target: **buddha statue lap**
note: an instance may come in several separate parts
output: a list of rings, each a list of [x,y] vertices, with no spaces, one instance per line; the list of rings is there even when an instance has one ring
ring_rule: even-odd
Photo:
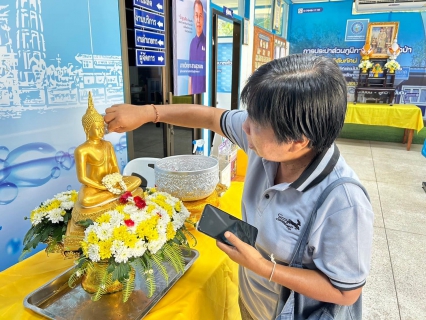
[[[79,249],[81,240],[84,238],[84,227],[78,224],[79,221],[84,221],[89,219],[94,221],[105,212],[112,209],[119,204],[119,198],[121,194],[126,191],[130,191],[135,196],[139,196],[143,197],[143,191],[140,187],[141,182],[140,178],[133,176],[126,176],[122,177],[122,183],[118,186],[112,186],[117,192],[105,186],[102,180],[105,176],[119,172],[118,162],[112,144],[108,141],[102,140],[105,132],[103,117],[95,110],[93,103],[91,93],[89,93],[88,109],[82,119],[83,126],[87,140],[76,148],[74,155],[78,180],[82,185],[78,193],[78,198],[73,209],[64,240],[64,251],[75,251]]]

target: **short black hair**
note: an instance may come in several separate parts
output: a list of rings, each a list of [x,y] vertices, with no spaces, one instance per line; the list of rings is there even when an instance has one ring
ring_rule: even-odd
[[[248,114],[251,120],[262,126],[269,125],[271,126],[279,143],[287,143],[293,141],[300,141],[305,137],[310,141],[308,146],[318,152],[330,147],[338,136],[343,126],[347,107],[347,89],[345,79],[336,62],[329,58],[304,54],[295,54],[280,59],[276,59],[260,67],[250,76],[241,94],[241,100],[247,107]]]

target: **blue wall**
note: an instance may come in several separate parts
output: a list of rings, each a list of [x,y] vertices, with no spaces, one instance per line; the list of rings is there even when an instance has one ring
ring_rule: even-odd
[[[23,218],[29,216],[30,212],[43,201],[62,191],[81,188],[76,177],[73,154],[74,148],[86,140],[80,119],[87,109],[87,92],[92,91],[96,108],[101,112],[112,104],[123,102],[123,86],[118,1],[88,0],[3,0],[0,9],[0,271],[17,262],[22,250],[22,240],[31,223]],[[106,136],[115,146],[119,163],[123,168],[127,160],[126,135],[111,134]]]

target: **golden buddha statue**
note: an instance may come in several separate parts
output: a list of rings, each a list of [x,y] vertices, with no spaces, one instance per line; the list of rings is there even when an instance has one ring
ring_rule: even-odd
[[[86,136],[86,141],[75,149],[74,155],[76,166],[77,178],[82,185],[79,191],[77,201],[73,209],[71,221],[68,224],[67,230],[64,241],[65,251],[77,251],[84,236],[84,227],[77,225],[79,221],[91,220],[93,221],[103,213],[114,208],[119,202],[120,195],[126,191],[130,191],[135,196],[143,196],[143,191],[140,187],[141,179],[134,176],[126,176],[122,177],[122,188],[113,193],[103,182],[105,176],[120,172],[114,148],[110,142],[103,139],[105,131],[104,120],[94,107],[91,93],[89,92],[87,112],[82,116],[82,123]]]

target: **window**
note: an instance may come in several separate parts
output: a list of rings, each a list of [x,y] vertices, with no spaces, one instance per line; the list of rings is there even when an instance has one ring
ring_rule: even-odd
[[[273,0],[255,0],[254,24],[268,30],[272,30],[272,26]]]

